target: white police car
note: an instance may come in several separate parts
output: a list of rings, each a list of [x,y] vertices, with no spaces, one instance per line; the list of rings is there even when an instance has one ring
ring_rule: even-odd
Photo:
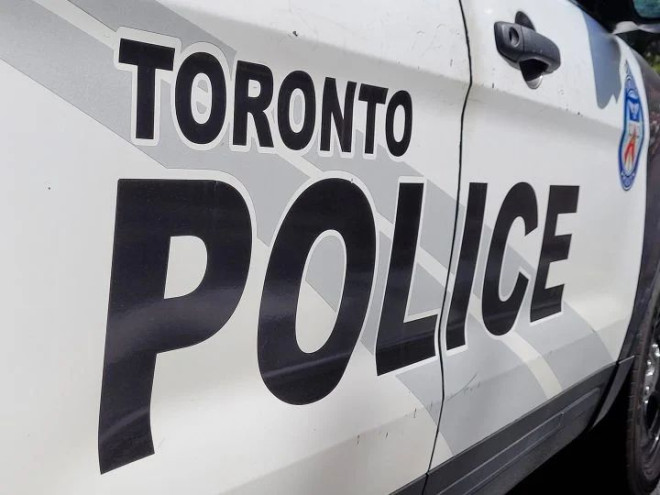
[[[657,120],[660,109],[660,78],[614,33],[632,29],[655,30],[660,2],[649,0],[380,0],[307,2],[299,0],[4,0],[0,1],[0,143],[2,338],[0,349],[0,492],[10,494],[221,493],[244,494],[418,494],[503,493],[607,414],[614,401],[629,402],[625,443],[611,443],[634,494],[650,493],[660,477],[660,157]]]

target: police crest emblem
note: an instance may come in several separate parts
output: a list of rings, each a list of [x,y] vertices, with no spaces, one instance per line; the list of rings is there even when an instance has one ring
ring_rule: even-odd
[[[619,147],[619,173],[622,186],[624,190],[629,190],[632,186],[635,178],[644,139],[644,122],[642,105],[637,86],[630,70],[628,63],[626,61],[626,71],[624,87],[624,116],[623,129]]]

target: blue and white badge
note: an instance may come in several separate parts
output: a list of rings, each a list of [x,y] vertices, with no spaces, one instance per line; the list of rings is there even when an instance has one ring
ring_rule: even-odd
[[[623,130],[619,147],[619,173],[622,186],[624,190],[629,190],[632,186],[637,172],[639,159],[644,141],[644,125],[643,110],[637,86],[630,70],[628,63],[626,62],[626,72],[624,88],[624,117]]]

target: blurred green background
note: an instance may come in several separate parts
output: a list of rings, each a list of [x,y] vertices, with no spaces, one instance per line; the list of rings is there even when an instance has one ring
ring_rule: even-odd
[[[653,69],[660,74],[660,34],[648,33],[638,31],[622,34],[621,37],[637,51],[641,54]]]

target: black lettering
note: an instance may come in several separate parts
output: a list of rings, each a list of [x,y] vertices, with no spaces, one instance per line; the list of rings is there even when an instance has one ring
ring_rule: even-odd
[[[545,224],[541,252],[538,265],[530,312],[530,320],[533,322],[560,312],[562,307],[563,284],[546,288],[547,280],[550,264],[554,262],[567,259],[569,252],[571,240],[571,234],[555,236],[558,215],[562,214],[575,213],[577,209],[579,186],[563,186],[551,185],[549,192],[548,209]]]
[[[280,88],[278,99],[278,126],[281,138],[283,142],[289,149],[296,150],[300,150],[306,147],[311,140],[314,132],[316,108],[315,92],[313,82],[310,76],[306,73],[302,71],[294,71],[285,77]],[[304,100],[304,116],[301,130],[297,132],[293,130],[290,119],[290,109],[292,100],[292,96],[295,90],[301,90]]]
[[[376,348],[376,358],[377,374],[381,375],[431,357],[435,355],[434,337],[437,320],[437,315],[428,316],[405,322],[405,317],[417,247],[424,190],[424,183],[400,183],[399,194],[387,283],[383,303]]]
[[[334,123],[340,146],[342,152],[350,153],[352,149],[353,129],[353,119],[354,99],[356,88],[356,83],[351,81],[347,82],[344,100],[343,111],[340,105],[337,92],[336,80],[333,78],[326,78],[323,91],[320,146],[321,151],[330,151],[332,128],[331,119]]]
[[[365,84],[361,84],[358,99],[367,103],[365,136],[364,153],[370,155],[374,155],[375,137],[375,125],[376,109],[378,104],[385,104],[388,89],[386,88]]]
[[[470,183],[467,208],[465,215],[465,223],[453,293],[447,322],[446,337],[446,345],[449,350],[465,345],[466,341],[465,334],[465,324],[474,278],[482,232],[487,192],[487,183]]]
[[[259,146],[267,148],[273,148],[273,142],[268,119],[265,112],[271,103],[273,95],[273,76],[271,71],[267,66],[238,60],[236,68],[233,135],[232,141],[234,145],[245,146],[247,142],[248,113],[252,116],[256,131]],[[249,97],[249,81],[256,81],[260,87],[258,95]]]
[[[156,70],[172,71],[173,67],[175,48],[157,45],[130,39],[122,38],[119,46],[118,61],[122,63],[137,66],[137,92],[134,98],[136,120],[135,125],[135,139],[154,139],[155,117]]]
[[[157,354],[197,344],[209,338],[225,325],[239,303],[246,281],[250,259],[252,233],[249,213],[243,197],[231,185],[214,181],[156,180],[119,180],[118,187],[116,218],[99,421],[98,443],[101,474],[155,453],[150,426],[150,402]],[[197,289],[185,296],[164,299],[171,236],[195,236],[203,240],[207,250],[207,265],[203,279]]]
[[[356,344],[365,319],[372,287],[375,264],[376,240],[374,218],[369,202],[360,188],[349,180],[339,179],[326,179],[312,185],[299,196],[289,210],[275,239],[267,269],[259,316],[258,341],[258,359],[261,376],[269,390],[282,401],[292,404],[308,404],[319,400],[328,395],[340,381]],[[342,236],[346,250],[346,270],[343,293],[335,324],[329,338],[320,349],[312,353],[303,352],[298,345],[296,337],[296,319],[298,299],[308,253],[319,235],[328,230],[335,230]]]
[[[196,52],[187,57],[181,65],[177,74],[175,88],[175,105],[176,115],[180,130],[189,141],[196,144],[207,144],[213,141],[220,133],[225,122],[226,108],[226,85],[224,72],[220,63],[213,55],[203,52]],[[191,101],[194,79],[199,74],[205,74],[211,82],[211,107],[208,119],[203,123],[197,122],[192,112]]]
[[[391,97],[388,105],[386,115],[386,140],[389,151],[393,156],[400,157],[407,151],[410,143],[412,133],[413,113],[411,95],[405,91],[399,91]],[[400,141],[397,141],[394,135],[394,118],[396,110],[400,105],[404,112],[404,130]]]
[[[499,290],[501,271],[505,248],[510,230],[513,223],[518,217],[523,219],[526,236],[538,226],[538,210],[536,197],[533,189],[528,183],[517,183],[508,193],[504,200],[494,227],[485,273],[482,300],[482,309],[483,319],[487,329],[494,335],[502,335],[506,333],[512,328],[522,303],[529,280],[523,274],[519,273],[512,293],[508,299],[504,301],[500,299]]]

